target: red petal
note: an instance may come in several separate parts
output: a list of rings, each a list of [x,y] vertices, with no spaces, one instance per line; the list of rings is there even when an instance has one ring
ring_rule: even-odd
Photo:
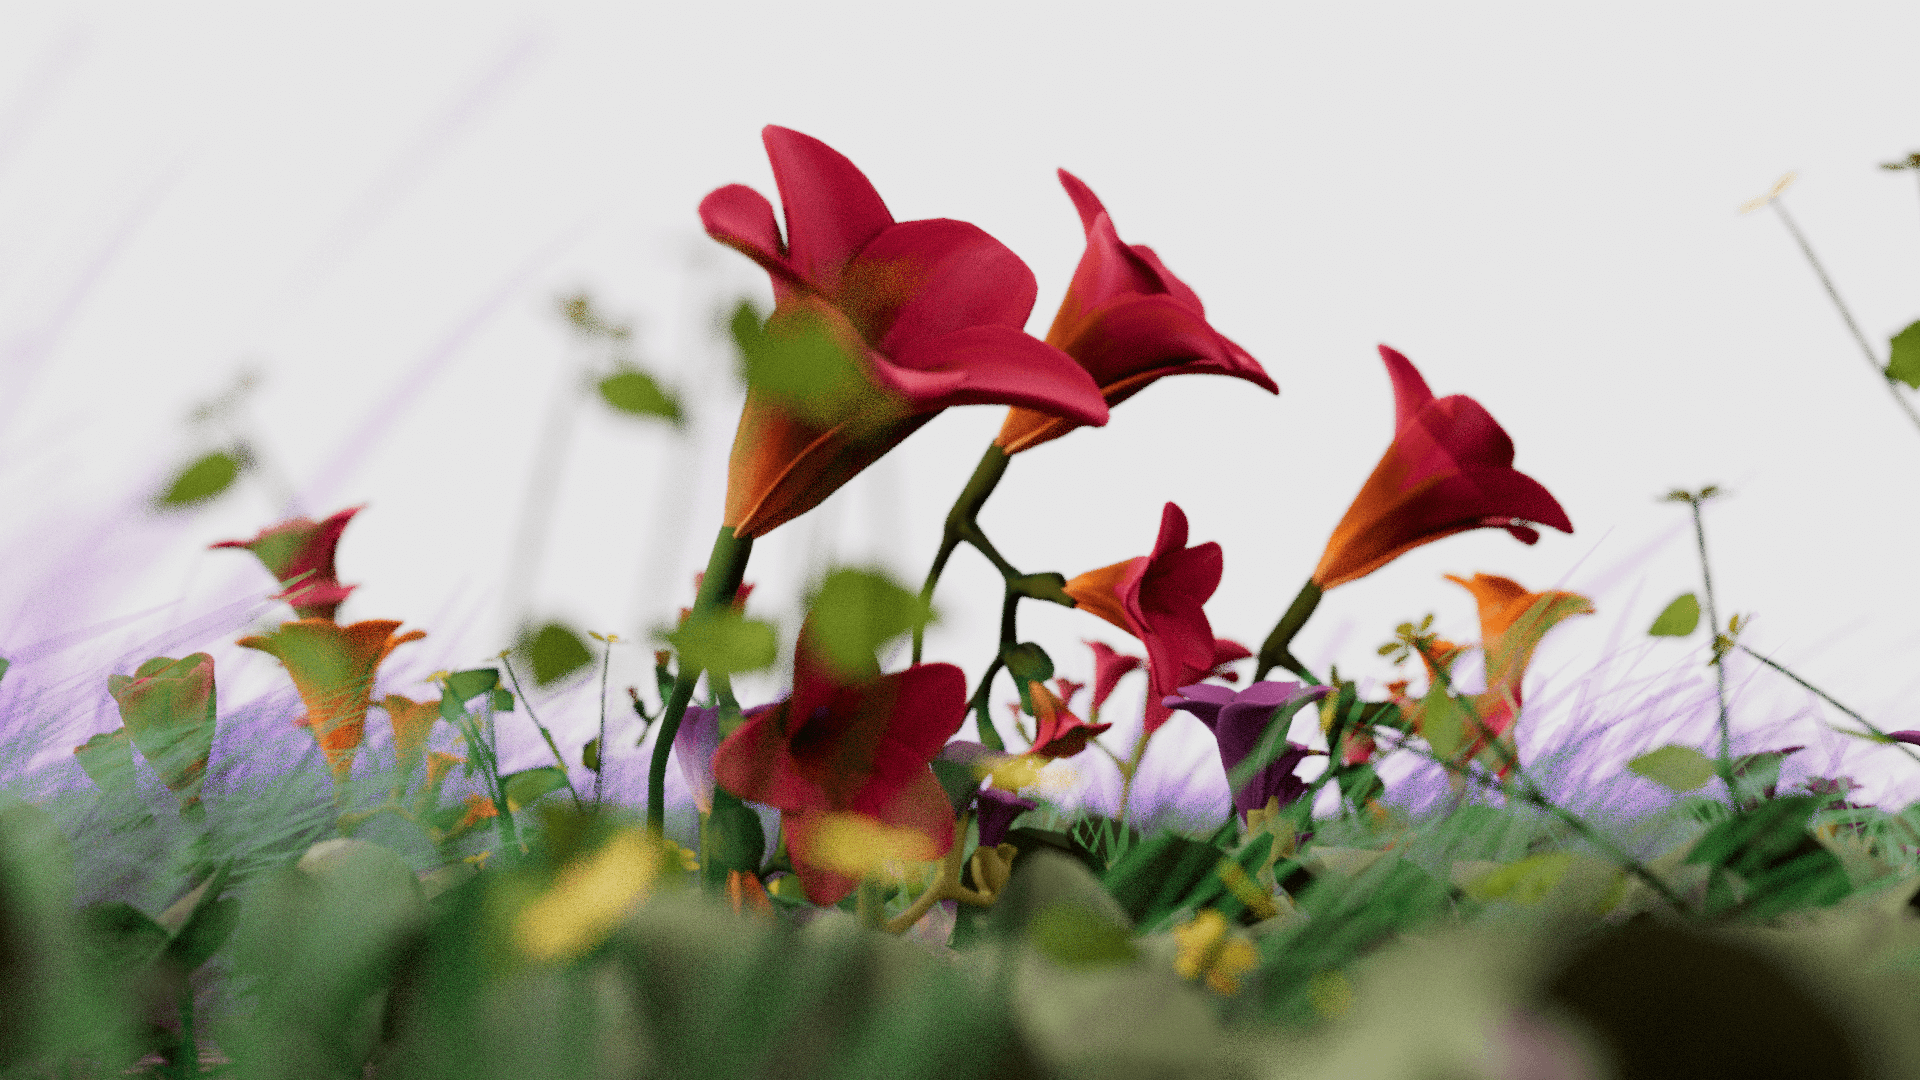
[[[1074,204],[1086,232],[1091,235],[1095,220],[1106,212],[1102,203],[1087,185],[1065,169],[1057,169],[1057,176]]]
[[[820,141],[790,129],[770,125],[763,130],[763,139],[776,179],[786,218],[789,264],[800,277],[832,292],[837,287],[843,267],[867,244],[895,221],[869,180],[850,160]]]
[[[1121,299],[1088,317],[1070,340],[1053,342],[1085,367],[1106,393],[1110,407],[1148,385],[1150,379],[1125,388],[1123,395],[1114,393],[1117,384],[1142,373],[1155,372],[1157,377],[1178,374],[1220,374],[1242,378],[1276,394],[1278,387],[1253,358],[1211,327],[1204,318],[1173,297],[1162,294]]]
[[[794,283],[799,280],[786,259],[785,248],[770,202],[757,191],[744,185],[734,184],[717,189],[702,199],[699,209],[702,224],[709,235],[748,256],[777,279]]]
[[[875,380],[913,403],[913,412],[970,404],[1002,404],[1023,406],[1090,426],[1104,425],[1109,417],[1105,400],[1091,377],[1067,355],[1011,327],[992,325],[975,327],[905,345],[893,355],[894,364],[876,364]],[[938,383],[928,375],[964,375],[958,386]]]
[[[1387,367],[1394,391],[1396,412],[1395,429],[1396,434],[1408,425],[1434,397],[1420,374],[1405,356],[1383,344],[1377,348]]]
[[[977,325],[998,325],[1020,330],[1030,314],[1038,289],[1031,270],[1009,249],[973,224],[947,219],[931,219],[904,223],[885,229],[863,248],[845,276],[840,304],[884,351],[892,353],[908,344]]]

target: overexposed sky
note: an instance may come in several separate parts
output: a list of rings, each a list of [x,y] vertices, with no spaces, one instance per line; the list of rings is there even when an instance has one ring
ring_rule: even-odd
[[[897,217],[972,220],[1024,257],[1041,282],[1030,330],[1043,334],[1083,245],[1078,222],[1052,171],[1067,166],[1102,195],[1124,240],[1152,245],[1283,388],[1277,400],[1233,379],[1168,379],[1116,410],[1112,424],[1019,456],[982,522],[1020,568],[1074,573],[1146,552],[1168,499],[1226,551],[1226,581],[1208,608],[1217,632],[1256,645],[1291,598],[1391,433],[1391,394],[1373,346],[1389,342],[1416,362],[1437,394],[1468,393],[1490,409],[1577,526],[1529,549],[1494,531],[1447,539],[1330,595],[1295,649],[1318,667],[1386,677],[1374,650],[1398,621],[1432,611],[1450,637],[1475,636],[1472,601],[1439,575],[1481,571],[1590,592],[1601,615],[1558,631],[1538,664],[1543,680],[1627,649],[1660,671],[1690,662],[1701,642],[1640,644],[1639,631],[1699,574],[1683,509],[1656,501],[1672,486],[1730,488],[1707,516],[1722,611],[1758,612],[1750,640],[1890,728],[1920,727],[1913,705],[1920,435],[1890,403],[1777,220],[1736,210],[1790,168],[1801,176],[1787,197],[1876,347],[1920,314],[1920,189],[1875,165],[1920,147],[1911,58],[1920,12],[1908,5],[1541,5],[1034,4],[351,4],[264,11],[253,5],[39,4],[0,14],[0,447],[11,572],[0,586],[0,655],[75,659],[82,629],[144,643],[266,586],[255,566],[206,543],[250,535],[282,511],[272,483],[250,481],[204,511],[148,522],[137,501],[220,436],[185,419],[250,365],[262,378],[239,424],[308,514],[368,503],[340,549],[342,579],[362,584],[342,616],[401,618],[434,634],[395,678],[481,662],[506,642],[502,581],[527,499],[538,430],[556,410],[567,437],[545,558],[528,590],[537,613],[642,642],[616,656],[615,687],[645,679],[646,634],[686,601],[715,527],[738,397],[714,315],[739,296],[767,297],[764,274],[700,233],[695,206],[712,187],[742,181],[774,194],[758,131],[774,122],[823,138],[866,171]],[[952,409],[819,509],[755,549],[756,610],[791,627],[803,583],[827,563],[876,561],[917,582],[945,511],[1001,420],[1000,409]],[[581,288],[636,327],[636,357],[688,395],[692,421],[682,434],[558,400],[602,354],[575,341],[554,313],[554,297]],[[992,652],[997,581],[965,551],[948,577],[929,654],[979,671]],[[1083,636],[1122,642],[1091,616],[1030,606],[1022,624],[1071,675],[1087,673]],[[221,657],[223,691],[273,678],[272,661],[233,650],[219,620],[164,640]],[[1755,714],[1801,712],[1806,696],[1776,679],[1741,675]]]

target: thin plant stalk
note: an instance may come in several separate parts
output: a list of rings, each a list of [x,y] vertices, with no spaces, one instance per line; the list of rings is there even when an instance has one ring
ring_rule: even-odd
[[[618,638],[611,634],[604,636],[594,634],[604,645],[602,676],[600,684],[600,702],[598,735],[596,744],[603,756],[606,744],[606,699],[610,666],[611,645]],[[603,801],[604,755],[599,769],[595,770],[593,798],[597,809]],[[565,770],[564,761],[561,768]]]
[[[1731,798],[1735,788],[1732,766],[1729,709],[1728,711],[1724,656],[1719,647],[1721,632],[1705,541],[1701,504],[1718,492],[1710,485],[1697,493],[1678,492],[1690,506],[1702,571],[1704,591],[1714,652],[1716,685],[1718,746],[1716,769]]]
[[[1799,247],[1841,316],[1847,328],[1859,347],[1864,359],[1884,383],[1890,395],[1916,428],[1920,431],[1920,414],[1899,390],[1896,384],[1874,352],[1807,239],[1777,196],[1768,202]]]
[[[530,698],[526,695],[507,655],[503,653],[500,659],[512,682],[520,701],[525,705],[529,717],[539,731],[554,757],[566,780],[567,787],[577,810],[582,807],[582,799],[567,773],[568,765],[550,731],[537,717]]]
[[[1858,712],[1848,707],[1777,662],[1756,652],[1744,644],[1737,644],[1738,648],[1761,663],[1789,679],[1854,719],[1876,736],[1899,748],[1908,756],[1920,764],[1920,752],[1909,744],[1890,738],[1887,732],[1873,724]]]

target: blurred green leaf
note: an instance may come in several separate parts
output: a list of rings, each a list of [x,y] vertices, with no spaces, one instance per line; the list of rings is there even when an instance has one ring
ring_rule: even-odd
[[[495,689],[499,681],[499,671],[493,668],[481,668],[452,673],[446,677],[445,686],[447,691],[463,703]]]
[[[1683,637],[1692,633],[1699,624],[1700,606],[1696,595],[1690,592],[1677,597],[1658,615],[1648,630],[1650,636]]]
[[[74,753],[85,773],[103,791],[122,791],[130,788],[134,778],[131,737],[123,726],[113,732],[95,734],[75,749]]]
[[[558,622],[549,622],[523,635],[517,650],[528,659],[536,685],[544,687],[565,678],[590,664],[594,658],[581,636],[570,628]]]
[[[584,743],[582,751],[582,763],[584,767],[593,772],[599,772],[601,767],[600,746],[600,740],[597,736]]]
[[[1890,358],[1886,373],[1888,378],[1899,381],[1915,389],[1920,389],[1920,321],[1916,321],[1892,337],[1890,343]]]
[[[10,661],[4,658],[0,658],[0,679],[3,679],[10,666]]]
[[[225,451],[215,451],[195,460],[180,471],[155,501],[162,509],[179,509],[207,501],[224,492],[238,476],[243,462],[238,455]]]
[[[85,951],[99,964],[123,978],[132,978],[134,971],[150,963],[166,946],[169,936],[164,928],[145,913],[125,902],[113,901],[91,905],[79,912]]]
[[[702,826],[700,836],[700,863],[702,876],[712,886],[725,886],[729,870],[758,875],[765,853],[765,834],[759,815],[744,802],[723,788],[716,786],[713,792],[712,811]]]
[[[929,763],[956,814],[965,810],[981,787],[981,778],[970,765],[961,762],[936,759]]]
[[[850,355],[823,322],[802,308],[783,316],[778,325],[765,322],[750,303],[743,301],[735,310],[728,327],[741,356],[741,376],[751,390],[778,400],[782,409],[812,426],[829,427],[845,422],[876,424],[897,415],[900,406],[871,382],[858,359]]]
[[[698,669],[723,674],[750,672],[771,666],[777,660],[778,644],[775,629],[770,623],[745,618],[727,606],[692,615],[677,629],[662,635],[678,654],[682,670]]]
[[[1521,904],[1537,904],[1546,897],[1574,863],[1575,857],[1572,852],[1556,851],[1533,855],[1503,866],[1468,883],[1464,890],[1470,898],[1481,901],[1506,900]]]
[[[866,671],[875,666],[877,653],[888,641],[935,621],[930,607],[915,594],[876,569],[843,568],[828,575],[812,598],[807,619],[807,631],[813,644],[834,667],[851,674]]]
[[[1692,791],[1705,785],[1715,773],[1715,762],[1694,748],[1678,745],[1668,745],[1637,757],[1628,763],[1629,771],[1652,780],[1676,792]]]
[[[203,964],[226,943],[237,920],[239,909],[239,899],[220,895],[230,882],[231,862],[220,866],[204,881],[161,917],[162,926],[171,925],[171,919],[185,916],[167,944],[166,954],[184,970],[193,971]]]
[[[604,378],[598,384],[599,395],[610,407],[630,415],[658,417],[677,425],[683,420],[683,413],[677,399],[668,393],[647,373],[635,368],[626,368]]]
[[[1044,908],[1029,927],[1029,938],[1041,953],[1057,963],[1070,967],[1092,966],[1131,962],[1138,956],[1128,929],[1084,907],[1068,903],[1056,903]]]
[[[1038,643],[1024,642],[1002,646],[1000,656],[1020,693],[1023,707],[1031,716],[1035,710],[1029,696],[1029,683],[1043,682],[1053,676],[1055,669],[1050,657]]]
[[[504,688],[496,688],[492,691],[491,702],[493,710],[497,712],[506,712],[513,711],[515,707],[515,700],[512,692]]]
[[[540,798],[567,785],[566,773],[557,766],[548,765],[520,771],[502,776],[501,781],[507,800],[509,812],[517,812],[522,808],[530,805]]]
[[[1421,704],[1421,734],[1428,742],[1436,757],[1445,760],[1452,760],[1467,743],[1466,727],[1467,719],[1459,703],[1440,685],[1436,684],[1425,696]]]

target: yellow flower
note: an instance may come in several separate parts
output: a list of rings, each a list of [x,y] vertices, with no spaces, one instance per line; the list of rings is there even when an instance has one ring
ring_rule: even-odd
[[[1209,909],[1200,912],[1186,924],[1172,930],[1178,950],[1174,970],[1184,978],[1191,980],[1204,976],[1209,988],[1222,995],[1237,993],[1239,976],[1257,966],[1258,956],[1253,944],[1245,939],[1231,934],[1226,918],[1217,910]]]

